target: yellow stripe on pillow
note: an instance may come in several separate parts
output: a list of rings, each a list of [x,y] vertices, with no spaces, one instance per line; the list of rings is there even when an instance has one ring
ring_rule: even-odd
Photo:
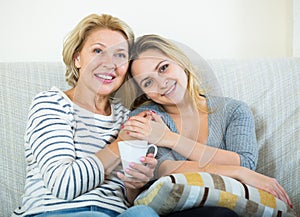
[[[268,192],[263,191],[259,189],[258,190],[258,191],[260,195],[260,202],[263,204],[272,208],[276,208],[276,199],[273,195],[268,193]]]
[[[204,182],[201,175],[198,173],[188,173],[184,174],[188,185],[200,186],[204,186]]]
[[[236,205],[238,200],[238,196],[230,193],[228,192],[221,191],[220,194],[218,205],[218,206],[225,207],[230,208],[228,209],[234,210],[234,209]]]
[[[163,182],[159,183],[158,183],[152,191],[144,197],[136,201],[139,204],[149,205],[153,200],[156,196],[164,184]]]

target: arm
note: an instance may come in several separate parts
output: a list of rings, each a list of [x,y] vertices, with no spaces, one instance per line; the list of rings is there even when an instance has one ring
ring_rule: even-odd
[[[205,145],[197,142],[191,139],[178,134],[174,123],[169,115],[153,106],[148,108],[156,110],[157,114],[149,112],[149,110],[143,110],[141,107],[136,110],[131,112],[131,115],[135,115],[135,117],[144,117],[148,115],[153,116],[156,123],[144,123],[144,126],[140,125],[134,129],[140,135],[131,134],[153,140],[152,143],[156,140],[158,145],[172,149],[183,155],[187,159],[199,161],[200,157],[203,163],[211,161],[213,163],[222,163],[233,165],[240,165],[255,170],[258,158],[258,150],[255,129],[254,117],[251,110],[247,104],[243,102],[231,99],[223,98],[212,98],[210,102],[211,102],[213,109],[218,108],[210,114],[210,140],[207,142],[214,143],[211,145]],[[224,147],[220,148],[216,147],[212,148],[214,144],[221,144],[224,143]],[[163,118],[168,127],[160,120],[159,115]],[[140,118],[138,121],[143,122]],[[134,120],[133,116],[130,120]]]
[[[227,165],[240,165],[240,157],[237,153],[230,151],[217,148],[205,145],[173,132],[167,131],[164,135],[160,145],[161,146],[169,148],[177,152],[189,160],[194,161],[200,162],[200,164],[205,164],[209,162],[211,163]]]
[[[226,114],[226,130],[224,134],[224,139],[226,147],[226,150],[238,153],[240,157],[241,164],[240,165],[255,171],[258,158],[258,147],[255,129],[255,125],[254,118],[253,114],[250,108],[246,103],[240,101],[232,100],[225,106],[226,111],[222,112]],[[216,121],[215,125],[219,123]]]
[[[170,131],[161,118],[157,114],[145,111],[137,115],[131,117],[124,125],[124,130],[128,131],[131,136],[140,139],[144,139],[161,147],[165,147],[173,150],[177,152],[186,158],[190,160],[200,162],[204,164],[208,162],[219,164],[232,165],[240,165],[240,158],[238,154],[232,151],[225,150],[212,147],[205,145],[181,135]]]
[[[78,157],[75,148],[73,131],[74,125],[73,115],[70,112],[70,105],[65,100],[61,100],[61,95],[47,92],[36,97],[32,104],[29,114],[28,123],[26,131],[26,148],[31,155],[29,159],[31,160],[30,164],[37,166],[45,185],[54,196],[66,200],[70,200],[95,188],[101,184],[104,180],[105,172],[110,172],[119,161],[114,157],[107,160],[99,158],[95,155],[90,155],[83,157]],[[105,148],[104,152],[109,149]]]

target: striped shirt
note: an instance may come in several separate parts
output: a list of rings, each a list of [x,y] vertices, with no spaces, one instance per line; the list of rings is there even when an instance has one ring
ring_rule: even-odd
[[[109,175],[105,177],[102,163],[94,154],[116,139],[122,123],[128,118],[129,111],[119,102],[111,101],[111,115],[107,116],[96,114],[86,110],[73,103],[62,91],[55,87],[47,91],[41,92],[34,99],[30,108],[25,135],[25,151],[27,166],[27,173],[25,187],[25,191],[22,202],[22,207],[16,209],[13,215],[21,216],[55,210],[82,207],[92,205],[113,210],[120,213],[127,209],[128,203],[125,196],[125,188],[123,182],[116,176],[116,172],[121,170],[121,164]]]

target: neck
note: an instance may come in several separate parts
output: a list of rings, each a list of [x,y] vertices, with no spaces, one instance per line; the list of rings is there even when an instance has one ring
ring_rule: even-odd
[[[163,106],[164,108],[169,114],[174,115],[181,115],[181,116],[185,114],[191,114],[191,113],[196,111],[197,109],[193,103],[192,99],[187,95],[186,95],[182,101],[176,104],[170,105],[165,105]]]
[[[84,90],[86,91],[81,91],[79,87],[75,87],[65,92],[67,96],[71,99],[72,102],[87,110],[97,114],[108,115],[112,114],[111,113],[109,98],[108,96],[102,96],[98,94],[95,94],[91,92]]]
[[[187,102],[175,104],[173,105],[169,105],[163,106],[166,112],[170,114],[171,115],[178,115],[182,116],[186,114],[190,114],[196,111],[197,110],[191,101],[187,101]]]

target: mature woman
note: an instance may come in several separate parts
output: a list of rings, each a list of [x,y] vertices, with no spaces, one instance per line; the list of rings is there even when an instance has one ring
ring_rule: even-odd
[[[27,174],[25,188],[25,192],[23,196],[22,207],[16,209],[13,215],[20,216],[112,216],[137,216],[141,213],[145,216],[159,216],[148,206],[135,206],[127,209],[139,191],[153,176],[153,171],[158,161],[151,155],[141,157],[142,164],[131,164],[135,171],[128,171],[133,177],[129,178],[120,173],[120,157],[117,145],[120,127],[127,118],[129,111],[120,103],[110,98],[123,82],[128,66],[129,50],[134,39],[134,35],[130,27],[120,19],[106,14],[100,15],[93,14],[83,19],[74,29],[66,39],[63,50],[63,58],[66,65],[66,81],[73,87],[69,90],[63,91],[56,87],[40,93],[34,98],[30,108],[25,136],[25,150],[27,166]]]

